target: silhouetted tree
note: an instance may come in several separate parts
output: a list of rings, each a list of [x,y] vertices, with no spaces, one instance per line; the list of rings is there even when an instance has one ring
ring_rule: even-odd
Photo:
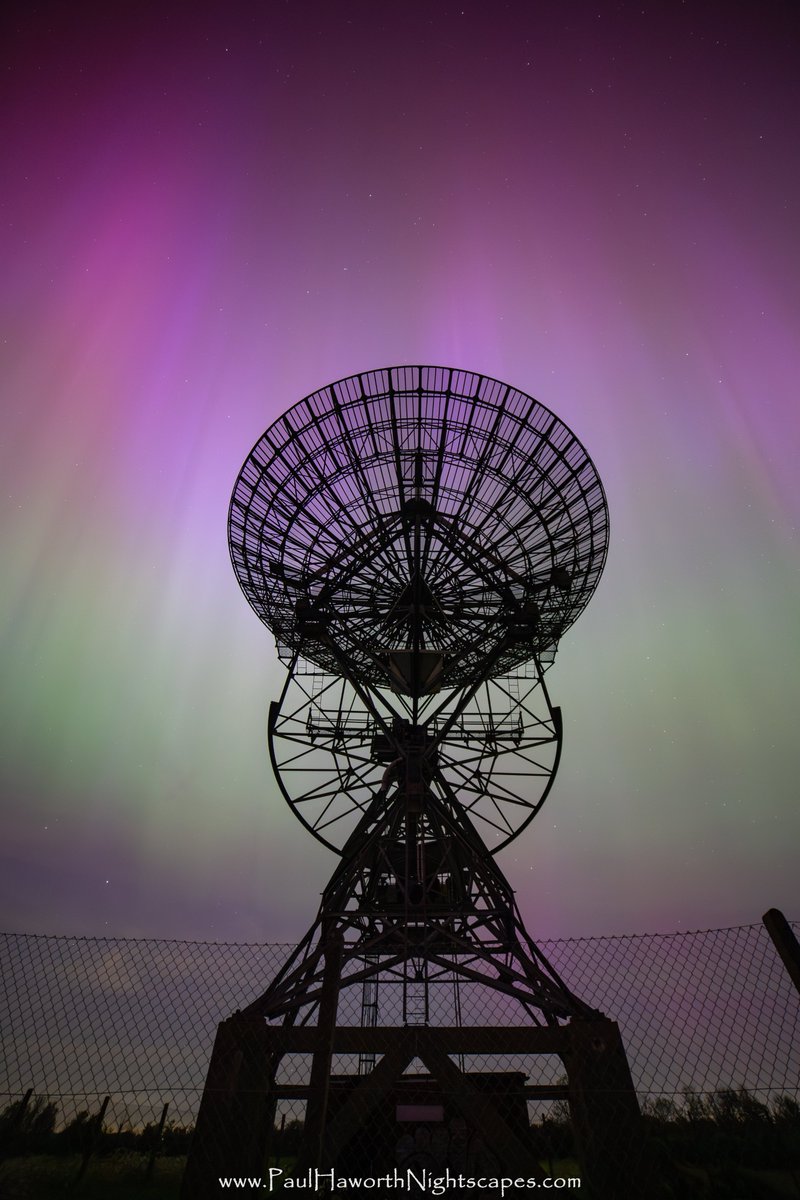
[[[766,1184],[750,1173],[772,1170],[799,1171],[800,1167],[800,1105],[790,1096],[779,1096],[767,1104],[746,1089],[721,1089],[714,1093],[700,1095],[687,1088],[683,1094],[683,1104],[678,1104],[668,1098],[648,1099],[643,1108],[650,1136],[664,1162],[670,1161],[686,1168],[702,1167],[708,1174],[706,1195],[749,1198],[767,1195]]]
[[[162,1139],[162,1151],[165,1156],[179,1156],[187,1153],[190,1140],[194,1132],[194,1128],[175,1124],[168,1121],[164,1128]]]
[[[43,1096],[34,1096],[25,1104],[24,1099],[11,1102],[0,1114],[0,1152],[5,1157],[26,1153],[42,1152],[48,1148],[53,1135],[57,1114],[57,1105]]]
[[[95,1119],[88,1111],[82,1110],[74,1117],[56,1137],[59,1150],[65,1153],[82,1153],[89,1145],[93,1130],[93,1123]]]

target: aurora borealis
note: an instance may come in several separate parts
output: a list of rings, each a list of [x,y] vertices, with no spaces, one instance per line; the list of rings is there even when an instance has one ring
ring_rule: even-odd
[[[798,521],[800,442],[798,323],[798,10],[792,5],[513,3],[267,2],[263,3],[10,5],[2,21],[3,388],[2,911],[6,929],[39,932],[293,941],[307,928],[334,861],[288,813],[270,774],[263,727],[279,678],[271,638],[246,606],[231,569],[225,537],[229,494],[248,449],[282,410],[335,378],[387,364],[432,362],[485,372],[539,398],[573,429],[592,455],[608,495],[612,549],[597,595],[563,643],[547,682],[565,717],[564,759],[551,796],[531,827],[501,858],[531,932],[540,938],[755,922],[770,905],[797,916]]]

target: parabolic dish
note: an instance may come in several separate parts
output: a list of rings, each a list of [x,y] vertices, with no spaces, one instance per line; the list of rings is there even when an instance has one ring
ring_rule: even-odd
[[[567,426],[540,402],[510,386],[482,375],[443,367],[404,366],[366,372],[335,382],[298,402],[265,431],[248,456],[235,485],[229,511],[229,541],[234,569],[248,602],[274,634],[281,651],[298,652],[320,667],[379,687],[392,685],[388,661],[401,662],[403,653],[425,653],[440,665],[430,687],[468,687],[492,659],[491,675],[499,676],[533,657],[549,655],[589,601],[606,561],[609,517],[603,487],[588,453]]]

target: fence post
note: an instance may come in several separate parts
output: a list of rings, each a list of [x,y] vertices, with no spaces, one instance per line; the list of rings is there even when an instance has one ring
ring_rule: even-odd
[[[164,1127],[169,1106],[169,1102],[164,1102],[156,1136],[151,1147],[147,1166],[145,1174],[145,1179],[150,1180],[153,1174],[156,1155],[162,1141]]]
[[[286,1120],[286,1113],[282,1111],[279,1135],[279,1144],[276,1149],[274,1162],[271,1161],[272,1136],[274,1132],[274,1128],[269,1131],[270,1136],[268,1140],[267,1167],[271,1165],[277,1168],[280,1164]]]
[[[10,1122],[6,1133],[8,1146],[11,1147],[13,1143],[13,1136],[17,1129],[22,1126],[27,1108],[33,1093],[33,1088],[29,1088],[20,1102],[19,1105]],[[0,1143],[0,1163],[2,1163],[7,1156],[5,1153],[6,1145]]]
[[[110,1101],[110,1096],[107,1095],[103,1101],[101,1107],[89,1134],[80,1167],[73,1184],[76,1184],[80,1182],[86,1171],[91,1157],[93,1153],[102,1130],[102,1126],[106,1111]]]
[[[763,915],[762,920],[775,946],[797,991],[800,995],[800,946],[787,920],[782,912],[776,908],[772,908]]]

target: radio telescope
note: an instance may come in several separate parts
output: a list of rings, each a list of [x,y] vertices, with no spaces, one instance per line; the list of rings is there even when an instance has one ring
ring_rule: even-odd
[[[562,637],[588,603],[607,558],[608,518],[603,488],[587,451],[561,420],[533,398],[486,376],[437,367],[401,367],[355,375],[316,392],[287,411],[255,443],[236,482],[230,506],[229,539],[234,570],[249,604],[273,633],[287,672],[281,695],[270,708],[268,736],[271,759],[283,795],[307,830],[342,857],[313,927],[283,979],[275,980],[258,1010],[274,1016],[313,1001],[320,965],[315,956],[322,930],[338,926],[346,941],[343,979],[387,974],[403,982],[403,1021],[430,1020],[429,981],[445,970],[456,979],[464,957],[487,985],[505,989],[512,970],[514,996],[547,1022],[581,1009],[527,939],[511,891],[492,856],[524,831],[548,795],[560,758],[562,725],[544,679]],[[497,955],[514,960],[498,973]]]
[[[593,1195],[632,1200],[658,1190],[631,1149],[641,1143],[637,1101],[617,1026],[573,993],[528,934],[497,855],[522,834],[549,795],[561,755],[562,721],[545,682],[561,641],[596,589],[607,555],[608,513],[601,481],[585,448],[559,418],[532,397],[484,375],[440,367],[410,366],[364,372],[322,388],[289,409],[256,441],[236,481],[229,510],[229,543],[234,570],[247,600],[274,636],[285,673],[267,718],[269,752],[281,793],[306,830],[338,856],[315,921],[263,992],[219,1026],[182,1191],[184,1200],[210,1200],[218,1176],[264,1174],[281,1105],[303,1105],[303,1135],[294,1171],[365,1166],[377,1175],[393,1161],[392,1138],[402,1120],[457,1122],[490,1140],[505,1174],[544,1180],[527,1117],[530,1102],[568,1100],[583,1174]],[[569,1083],[525,1082],[542,1056],[558,1055]]]

